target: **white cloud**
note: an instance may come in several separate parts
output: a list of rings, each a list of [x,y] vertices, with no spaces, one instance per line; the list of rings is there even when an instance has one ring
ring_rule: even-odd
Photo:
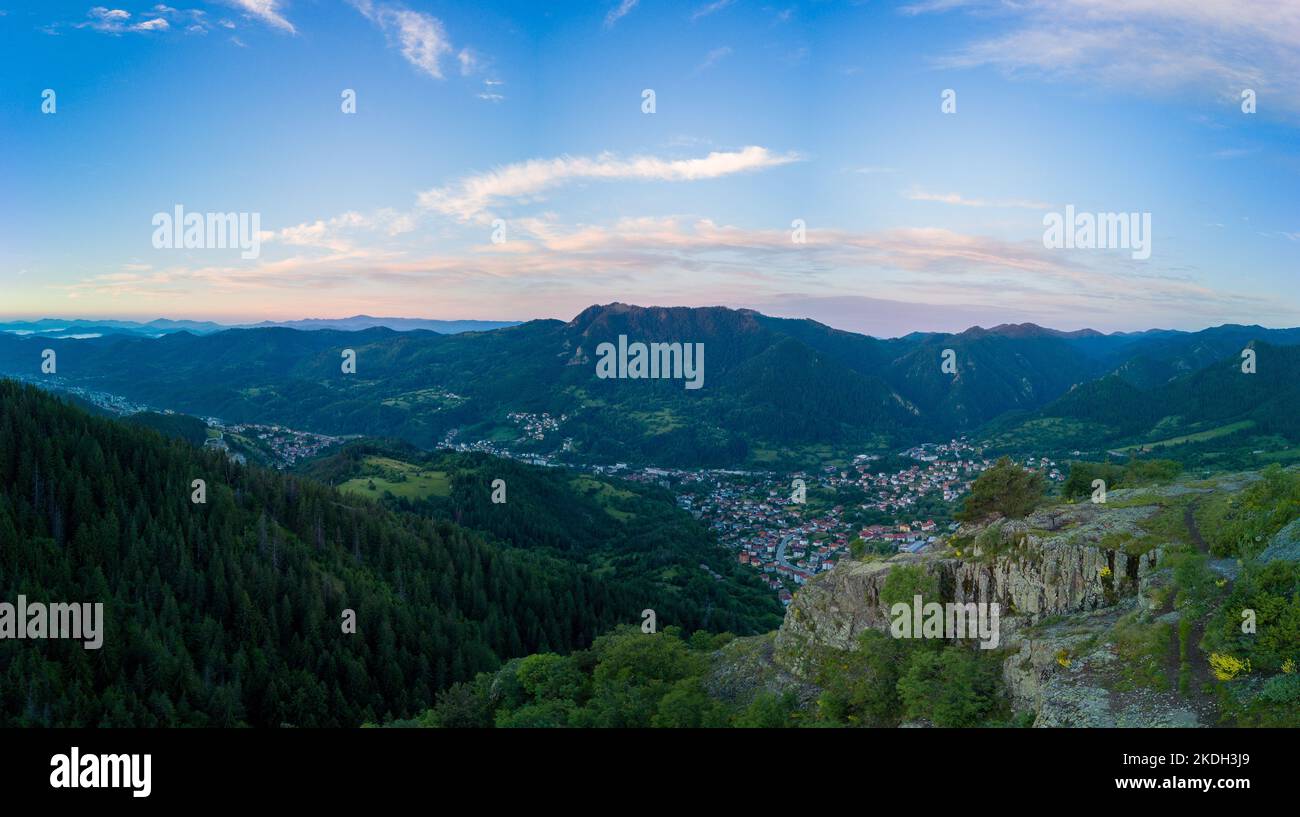
[[[398,11],[396,16],[402,55],[412,64],[435,78],[441,78],[440,56],[452,50],[445,31],[440,21],[424,13],[408,11]]]
[[[638,5],[639,0],[621,0],[620,4],[615,8],[610,10],[605,19],[605,28],[611,28],[616,22],[629,13]]]
[[[131,14],[125,10],[96,6],[87,13],[88,21],[75,24],[75,28],[88,28],[102,33],[115,34],[130,32],[142,32],[167,31],[170,27],[166,19],[155,17],[134,23],[130,22]],[[158,13],[174,11],[164,6],[159,6],[154,10]]]
[[[290,248],[332,245],[328,254],[307,251],[278,259],[268,252],[255,263],[192,268],[136,269],[128,267],[61,287],[70,295],[170,299],[241,311],[251,300],[295,314],[307,292],[315,305],[335,303],[349,315],[381,302],[408,309],[420,303],[444,312],[452,304],[474,309],[486,302],[528,318],[548,314],[568,316],[613,292],[623,301],[754,305],[779,302],[791,293],[830,292],[845,306],[855,297],[986,308],[1049,320],[1151,325],[1176,319],[1182,323],[1296,314],[1295,306],[1275,297],[1216,290],[1182,274],[1139,273],[1121,257],[1070,254],[1044,249],[1038,237],[1012,241],[933,228],[903,228],[868,232],[813,228],[804,244],[795,244],[782,224],[766,228],[739,227],[688,216],[625,218],[607,224],[563,226],[552,217],[511,219],[511,240],[497,246],[482,238],[460,252],[438,245],[428,253],[353,246],[351,240],[331,241],[331,233],[372,226],[380,219],[352,213],[324,223],[311,223],[274,234]]]
[[[1292,0],[1258,0],[1249,4],[1231,0],[1199,0],[1187,3],[1164,0],[1045,0],[1031,4],[1010,4],[992,0],[939,0],[903,8],[911,15],[969,6],[972,12],[1017,15],[1011,32],[976,40],[937,61],[944,68],[995,67],[1010,75],[1037,74],[1052,79],[1100,83],[1114,88],[1161,93],[1190,91],[1223,103],[1239,103],[1241,90],[1249,87],[1259,93],[1261,113],[1267,98],[1272,108],[1300,113],[1300,4]]]
[[[441,58],[454,50],[442,22],[430,14],[413,11],[399,6],[375,3],[370,0],[349,0],[353,6],[391,38],[396,40],[403,56],[414,67],[433,78],[442,79]],[[465,48],[459,58],[464,72],[468,61],[473,59],[472,52]]]
[[[691,20],[695,21],[703,17],[711,15],[728,7],[734,3],[734,0],[717,0],[699,8],[692,14]]]
[[[468,48],[462,48],[456,56],[460,65],[461,74],[467,76],[473,73],[479,66],[479,60],[475,52]]]
[[[702,63],[697,67],[696,71],[701,72],[706,70],[733,53],[729,46],[723,46],[714,49],[709,52]]]
[[[902,194],[909,200],[935,202],[969,207],[988,208],[1011,208],[1045,210],[1051,208],[1050,204],[1033,200],[1015,199],[1000,199],[994,200],[974,198],[967,198],[957,193],[933,193],[917,189],[913,189]]]
[[[389,207],[367,214],[351,211],[327,220],[316,220],[270,232],[263,231],[261,240],[265,242],[278,242],[293,246],[322,248],[337,253],[356,253],[356,242],[353,237],[357,233],[377,233],[391,237],[410,232],[415,228],[415,219],[411,214],[398,212]]]
[[[593,157],[562,157],[550,159],[535,159],[504,166],[486,173],[466,177],[449,186],[428,190],[419,195],[419,206],[463,220],[482,219],[492,205],[503,200],[532,198],[548,190],[577,181],[600,180],[690,181],[715,178],[782,165],[800,160],[796,154],[774,154],[761,146],[748,146],[736,151],[715,151],[702,158],[688,159],[667,159],[651,156],[618,157],[608,153]]]
[[[295,28],[283,15],[280,8],[282,4],[279,0],[231,0],[234,5],[242,9],[250,15],[273,27],[277,28],[292,34],[296,32]]]

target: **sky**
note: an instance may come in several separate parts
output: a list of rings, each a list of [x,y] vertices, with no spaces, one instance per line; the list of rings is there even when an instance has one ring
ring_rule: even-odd
[[[0,1],[0,318],[172,318],[241,322],[358,315],[498,320],[569,319],[593,303],[745,307],[881,336],[1027,321],[1067,330],[1196,329],[1224,323],[1300,324],[1300,4],[1290,0],[1040,0],[914,0],[900,3],[613,0],[556,3],[365,0],[225,0],[176,4]],[[159,247],[157,217],[181,211],[257,215],[257,252],[227,247]],[[1149,256],[1130,247],[1046,247],[1047,218],[1072,212],[1149,217]]]

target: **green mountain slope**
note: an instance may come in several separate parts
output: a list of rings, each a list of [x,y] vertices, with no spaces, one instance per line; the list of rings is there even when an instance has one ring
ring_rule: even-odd
[[[527,549],[505,548],[450,522],[402,514],[302,477],[232,465],[226,458],[127,424],[96,418],[31,387],[0,380],[0,600],[104,604],[103,647],[92,651],[68,640],[0,640],[0,725],[348,725],[415,712],[429,706],[435,691],[521,653],[579,648],[620,621],[634,621],[653,600],[621,596],[579,564]],[[193,479],[206,480],[207,504],[191,502]],[[357,633],[342,632],[343,610],[356,611]]]
[[[672,494],[656,486],[590,475],[563,468],[543,468],[482,454],[464,454],[445,451],[430,454],[400,443],[361,440],[304,467],[307,474],[356,495],[380,498],[392,509],[453,521],[459,526],[479,531],[503,547],[541,554],[585,567],[618,597],[643,600],[631,617],[650,607],[660,619],[692,631],[698,629],[744,633],[761,632],[779,625],[782,610],[770,591],[713,542],[712,535],[689,514],[677,508]],[[505,503],[492,502],[493,482],[503,481]]]
[[[430,450],[454,432],[457,440],[488,440],[530,453],[559,453],[580,461],[649,463],[674,466],[807,466],[851,454],[946,438],[987,425],[1005,431],[1027,416],[1037,438],[1098,437],[1121,440],[1184,412],[1176,402],[1146,426],[1148,405],[1124,417],[1105,407],[1076,416],[1070,408],[1090,392],[1077,390],[1110,376],[1152,396],[1256,341],[1286,349],[1300,343],[1300,331],[1228,325],[1191,333],[1164,330],[1105,335],[1087,330],[1067,333],[1026,324],[882,340],[833,329],[812,321],[771,318],[746,309],[640,307],[617,303],[590,307],[570,321],[539,320],[491,331],[445,335],[427,331],[262,328],[148,338],[118,335],[80,341],[0,335],[0,371],[38,376],[43,348],[58,352],[58,376],[69,383],[118,394],[149,405],[234,422],[276,423],[325,434],[394,437]],[[705,349],[704,388],[685,390],[683,380],[601,379],[596,376],[597,347],[622,336],[633,342],[701,343]],[[512,413],[564,416],[563,426],[545,441],[522,439]],[[341,372],[344,350],[356,352],[356,374]],[[943,352],[954,351],[957,373],[942,372]],[[1160,394],[1172,400],[1208,398],[1175,391]],[[1136,401],[1117,393],[1121,405]]]

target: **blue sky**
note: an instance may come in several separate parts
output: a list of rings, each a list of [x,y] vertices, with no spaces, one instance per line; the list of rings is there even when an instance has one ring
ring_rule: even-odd
[[[747,306],[880,335],[1027,320],[1066,329],[1198,328],[1225,322],[1300,325],[1300,6],[1283,0],[1259,3],[1068,0],[1021,3],[945,0],[905,3],[605,0],[587,3],[400,2],[381,0],[237,0],[179,3],[0,2],[0,316],[254,319],[378,315],[503,319],[570,318],[590,303]],[[257,212],[263,234],[258,257],[245,260],[237,249],[155,249],[151,218],[180,204],[189,212]],[[1069,206],[1091,213],[1150,213],[1151,257],[1139,261],[1126,249],[1048,249],[1043,245],[1043,217]],[[341,111],[343,89],[356,91],[356,114]],[[941,111],[943,90],[956,91],[956,113]],[[56,112],[42,113],[43,90],[55,90]],[[641,110],[644,89],[655,91],[655,113]],[[1245,89],[1255,92],[1256,113],[1241,110]],[[806,242],[793,241],[794,221],[806,224]]]

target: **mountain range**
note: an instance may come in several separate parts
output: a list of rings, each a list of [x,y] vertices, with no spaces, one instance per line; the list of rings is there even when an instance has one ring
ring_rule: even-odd
[[[727,466],[827,463],[848,455],[967,435],[985,437],[1000,447],[1044,452],[1192,444],[1228,438],[1237,448],[1288,450],[1300,437],[1291,411],[1300,369],[1300,330],[1228,325],[1192,332],[1156,329],[1137,333],[1062,332],[1027,323],[972,328],[960,333],[920,333],[889,340],[838,330],[810,320],[775,318],[747,309],[640,307],[616,303],[590,307],[570,321],[536,320],[496,329],[445,334],[418,328],[302,329],[275,326],[197,333],[186,328],[154,337],[120,334],[79,340],[0,334],[0,371],[39,379],[42,350],[57,352],[57,374],[64,382],[118,394],[150,405],[232,421],[277,423],[329,434],[387,436],[432,449],[452,433],[458,441],[487,440],[594,461]],[[629,342],[704,344],[705,387],[690,391],[677,379],[602,379],[596,376],[597,348],[622,336]],[[521,414],[554,417],[557,427],[540,438],[520,434]],[[1242,372],[1242,352],[1254,348],[1257,373]],[[356,374],[342,373],[344,350],[355,352]]]

